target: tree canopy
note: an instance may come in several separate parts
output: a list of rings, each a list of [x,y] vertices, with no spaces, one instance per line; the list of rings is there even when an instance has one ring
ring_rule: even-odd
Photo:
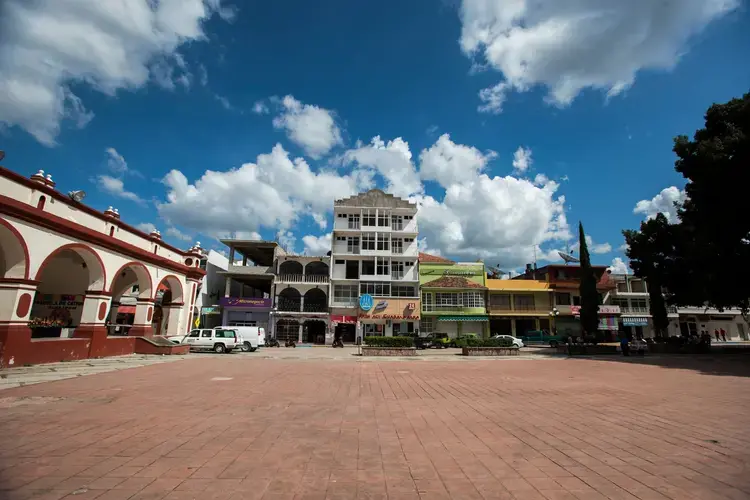
[[[628,247],[627,253],[635,274],[646,279],[650,285],[660,285],[668,288],[667,303],[697,306],[705,304],[720,309],[732,307],[748,311],[750,271],[750,218],[745,217],[746,209],[745,197],[750,181],[750,93],[723,104],[713,104],[705,114],[705,126],[695,132],[692,140],[685,135],[674,138],[675,170],[686,179],[686,200],[677,210],[678,220],[669,221],[663,214],[642,223],[639,231],[623,231]]]

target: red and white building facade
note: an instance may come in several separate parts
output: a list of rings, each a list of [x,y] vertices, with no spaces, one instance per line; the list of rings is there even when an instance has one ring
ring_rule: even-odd
[[[198,245],[184,251],[165,243],[157,231],[147,234],[123,222],[116,209],[110,208],[102,212],[75,201],[68,195],[57,190],[51,176],[40,171],[28,178],[0,166],[0,367],[136,353],[165,352],[152,337],[179,334],[188,330],[198,287],[205,272],[199,267],[203,252]],[[120,298],[125,294],[136,295],[136,304],[131,326],[116,329],[126,335],[108,335],[108,324],[115,323]]]

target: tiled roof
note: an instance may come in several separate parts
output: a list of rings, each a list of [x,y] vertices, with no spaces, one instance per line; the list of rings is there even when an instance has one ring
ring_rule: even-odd
[[[421,286],[424,288],[477,288],[484,289],[485,287],[464,277],[452,276],[444,276],[440,278],[426,283]]]
[[[425,253],[420,252],[418,258],[419,262],[428,263],[454,264],[455,262],[440,256],[433,255]]]

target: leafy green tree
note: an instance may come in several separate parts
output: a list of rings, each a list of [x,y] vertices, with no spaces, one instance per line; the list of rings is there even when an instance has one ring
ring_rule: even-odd
[[[636,275],[646,278],[650,302],[650,310],[657,336],[663,336],[668,326],[667,306],[661,287],[670,281],[671,274],[676,267],[674,257],[679,251],[676,247],[677,239],[673,236],[677,231],[676,226],[671,226],[664,214],[660,213],[654,218],[641,223],[640,231],[629,230],[623,231],[628,248],[626,252],[630,260],[630,265]]]
[[[580,292],[581,300],[580,319],[583,331],[585,335],[597,335],[599,322],[598,314],[599,306],[599,294],[597,290],[597,278],[591,265],[589,252],[582,223],[579,222],[580,262]]]
[[[744,216],[746,209],[745,197],[750,178],[750,93],[723,104],[713,104],[705,114],[705,126],[695,132],[692,140],[685,136],[675,137],[673,150],[677,157],[675,168],[687,181],[685,188],[686,200],[677,210],[678,220],[656,219],[642,224],[640,231],[626,232],[634,243],[627,252],[636,275],[645,278],[650,286],[660,284],[668,289],[667,303],[681,305],[705,305],[722,309],[731,307],[740,309],[746,314],[750,308],[750,293],[747,288],[750,278],[750,218]]]

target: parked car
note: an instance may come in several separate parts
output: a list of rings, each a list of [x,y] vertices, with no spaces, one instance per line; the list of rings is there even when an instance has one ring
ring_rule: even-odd
[[[199,329],[191,330],[186,336],[181,336],[169,337],[169,340],[176,343],[189,344],[192,350],[210,350],[219,353],[229,353],[234,349],[239,346],[237,339],[238,334],[232,329],[220,329]]]
[[[261,344],[265,342],[265,330],[263,327],[251,326],[221,326],[214,329],[230,329],[236,331],[238,335],[238,339],[239,348],[244,352],[254,352]]]
[[[436,333],[430,333],[424,337],[430,340],[430,346],[437,348],[446,348],[450,347],[453,341],[446,333],[434,332]]]
[[[551,334],[545,330],[531,330],[519,337],[523,340],[525,344],[548,344],[552,347],[555,347],[559,344],[564,343],[561,336]]]
[[[518,348],[524,347],[524,342],[519,338],[508,335],[497,334],[492,337],[494,339],[499,339],[503,338],[506,339],[511,339],[513,347],[520,347]]]

